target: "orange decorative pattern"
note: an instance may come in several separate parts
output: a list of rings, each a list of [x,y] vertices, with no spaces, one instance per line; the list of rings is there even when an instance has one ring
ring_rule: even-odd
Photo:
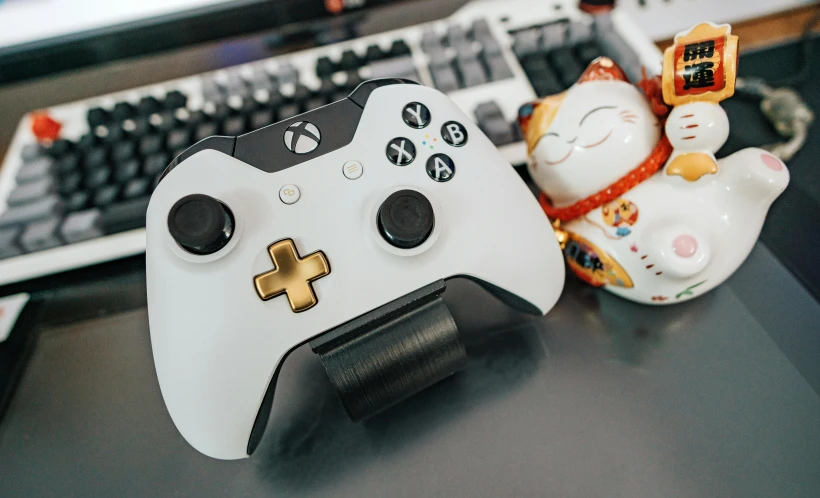
[[[539,197],[539,202],[547,215],[550,219],[568,222],[584,215],[595,209],[615,200],[642,182],[648,179],[665,164],[672,152],[672,147],[664,134],[648,158],[626,175],[606,188],[569,206],[562,208],[557,208],[552,205],[548,197],[542,192]]]

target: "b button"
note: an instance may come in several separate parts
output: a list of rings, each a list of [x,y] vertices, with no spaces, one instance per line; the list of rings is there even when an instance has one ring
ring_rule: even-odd
[[[430,123],[431,115],[427,107],[419,102],[411,102],[404,107],[402,114],[404,122],[409,126],[413,128],[420,129],[425,127]]]
[[[457,147],[463,146],[468,141],[468,134],[466,128],[456,121],[449,121],[442,126],[441,130],[441,134],[446,143],[452,146]]]

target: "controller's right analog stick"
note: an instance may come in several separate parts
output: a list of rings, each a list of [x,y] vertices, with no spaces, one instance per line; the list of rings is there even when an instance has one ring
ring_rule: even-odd
[[[175,241],[185,250],[196,255],[207,255],[215,253],[224,247],[230,240],[234,233],[235,221],[232,213],[228,207],[216,199],[205,194],[195,194],[185,196],[176,202],[169,212],[167,223],[170,234]]]
[[[435,220],[433,209],[429,200],[422,194],[413,190],[401,190],[390,195],[380,206],[377,217],[378,227],[383,238],[393,246],[404,249],[416,248],[424,242],[432,232]]]

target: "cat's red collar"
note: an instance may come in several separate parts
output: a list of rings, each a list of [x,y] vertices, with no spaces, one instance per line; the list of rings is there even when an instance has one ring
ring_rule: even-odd
[[[642,163],[615,182],[604,189],[590,196],[576,202],[566,207],[560,208],[553,207],[548,197],[542,192],[539,197],[539,202],[547,215],[552,220],[560,220],[564,222],[568,222],[584,215],[595,209],[615,200],[642,182],[648,179],[665,164],[672,152],[672,147],[665,135],[662,135],[661,139],[648,157]]]

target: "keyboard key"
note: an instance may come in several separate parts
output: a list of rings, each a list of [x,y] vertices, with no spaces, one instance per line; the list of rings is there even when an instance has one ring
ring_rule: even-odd
[[[549,61],[554,68],[558,76],[566,89],[574,84],[582,74],[584,69],[580,62],[576,58],[571,48],[567,47],[562,47],[554,50],[548,54]]]
[[[261,109],[251,114],[250,119],[250,129],[255,130],[263,127],[273,123],[274,119],[273,110],[271,109]]]
[[[163,107],[162,103],[154,96],[143,96],[140,100],[137,106],[137,110],[139,115],[146,116],[161,111]]]
[[[458,78],[453,68],[450,65],[442,67],[434,68],[431,67],[431,72],[436,88],[445,93],[457,90],[459,86]]]
[[[150,197],[146,196],[114,204],[106,208],[102,213],[100,220],[100,225],[104,234],[112,234],[137,228],[141,228],[145,227],[146,221],[146,214]]]
[[[25,145],[22,149],[21,153],[21,157],[24,162],[29,162],[41,156],[44,152],[42,147],[37,143],[30,143]]]
[[[572,22],[567,26],[566,37],[566,44],[573,46],[583,42],[589,41],[593,38],[592,25],[584,22]]]
[[[54,161],[51,157],[42,156],[23,165],[18,172],[16,179],[18,185],[35,181],[51,174],[54,169]]]
[[[143,164],[143,174],[150,177],[156,176],[164,171],[170,162],[168,155],[164,153],[158,153],[146,158]]]
[[[77,142],[76,148],[80,151],[86,152],[92,148],[100,143],[99,139],[95,134],[91,133],[87,133],[80,138]]]
[[[33,202],[24,205],[11,208],[4,212],[0,217],[0,228],[27,223],[40,220],[55,214],[60,214],[64,208],[63,204],[58,195],[53,194]]]
[[[222,135],[231,136],[235,136],[243,134],[246,130],[246,125],[244,116],[240,115],[238,116],[234,116],[227,119],[223,122],[222,131]]]
[[[48,152],[51,156],[55,158],[59,158],[70,152],[74,147],[73,143],[65,139],[57,139],[51,143],[51,144],[48,148]]]
[[[514,39],[513,50],[518,58],[520,59],[528,55],[536,53],[541,51],[540,40],[541,32],[537,29],[533,28],[531,29],[523,30],[518,32],[513,35]]]
[[[131,180],[123,186],[122,196],[124,200],[128,200],[146,195],[150,185],[150,180],[146,177],[142,177],[140,178],[135,178]]]
[[[20,238],[20,244],[26,252],[34,252],[48,249],[62,245],[62,242],[57,234],[62,218],[58,216],[53,217],[28,225]]]
[[[133,157],[136,151],[136,147],[133,141],[128,140],[118,143],[113,146],[111,154],[112,160],[117,163],[123,162]]]
[[[90,198],[90,192],[84,190],[71,193],[65,200],[65,208],[67,212],[73,212],[78,211],[84,209],[87,205]]]
[[[99,167],[88,172],[83,183],[85,188],[91,190],[106,184],[111,176],[111,170],[104,167]]]
[[[429,27],[423,31],[420,44],[421,44],[422,50],[426,53],[428,53],[435,50],[439,50],[443,49],[441,37],[438,34],[433,28]]]
[[[490,80],[495,81],[513,77],[513,73],[507,64],[504,58],[500,56],[495,56],[490,58],[486,59],[486,64],[489,71]]]
[[[129,102],[117,102],[114,107],[112,113],[114,117],[117,121],[123,121],[123,120],[135,117],[137,115],[137,111],[136,106]]]
[[[165,104],[165,108],[173,110],[178,108],[185,107],[187,103],[187,98],[181,91],[177,90],[173,90],[166,93]]]
[[[117,165],[114,170],[114,181],[118,183],[123,183],[136,177],[139,173],[140,167],[139,159],[133,158],[125,162]]]
[[[212,136],[217,135],[217,124],[211,121],[207,121],[199,125],[196,129],[194,135],[194,142],[198,142],[208,137]]]
[[[170,131],[166,139],[166,148],[170,150],[175,150],[188,147],[191,143],[191,134],[189,129],[185,128],[178,128]]]
[[[107,159],[107,153],[105,147],[94,147],[87,152],[85,156],[83,161],[83,165],[85,169],[94,169],[99,168],[106,165]]]
[[[353,50],[350,49],[343,51],[339,66],[343,70],[353,70],[357,69],[361,67],[362,63],[357,54]]]
[[[79,171],[75,171],[67,174],[61,177],[59,188],[59,192],[63,195],[68,195],[75,191],[79,188],[82,181],[82,175]]]
[[[140,141],[139,147],[139,151],[142,156],[148,156],[156,153],[161,151],[163,147],[163,137],[158,134],[151,134],[143,137]]]
[[[383,59],[385,57],[385,53],[382,50],[378,44],[372,44],[367,47],[365,57],[368,62],[371,62]]]
[[[548,51],[565,46],[566,40],[567,22],[557,22],[559,23],[548,24],[542,28],[542,35],[541,46],[543,51]]]
[[[489,25],[486,19],[482,18],[474,21],[471,28],[472,35],[475,40],[480,40],[483,44],[488,39],[495,41],[493,36]]]
[[[120,189],[119,185],[105,185],[105,186],[98,188],[94,193],[92,200],[94,206],[101,208],[106,206],[114,202],[119,194]]]
[[[79,157],[76,152],[67,155],[58,160],[55,165],[55,170],[60,174],[64,175],[76,170],[79,164]]]
[[[110,118],[108,111],[99,107],[90,108],[87,112],[87,120],[91,129],[95,128],[100,125],[106,124]]]
[[[280,85],[285,84],[297,84],[299,81],[299,76],[298,71],[294,65],[290,63],[284,63],[279,66],[277,77]]]
[[[321,107],[327,103],[325,98],[321,97],[314,97],[307,100],[305,104],[305,112],[307,112],[315,109]]]
[[[457,48],[467,40],[465,31],[460,25],[454,24],[447,27],[446,39],[450,47]]]
[[[400,40],[394,40],[389,53],[391,57],[398,57],[407,56],[411,55],[411,49],[404,40],[398,39]]]
[[[575,47],[575,52],[582,65],[587,66],[595,59],[603,55],[600,50],[597,44],[593,39],[580,44]]]
[[[10,228],[0,229],[0,259],[8,258],[20,255],[22,252],[17,244],[17,240],[20,234],[21,230],[18,226]]]
[[[24,184],[19,186],[11,193],[7,199],[7,206],[12,207],[32,202],[56,191],[56,183],[53,177],[47,176],[36,181]]]
[[[285,120],[300,114],[300,109],[298,104],[292,103],[290,104],[286,104],[279,108],[278,113],[278,121]]]
[[[475,110],[478,125],[493,143],[494,145],[499,146],[514,142],[515,138],[513,134],[512,127],[505,119],[501,109],[495,101],[490,101],[478,105]]]
[[[416,69],[412,57],[408,56],[405,57],[393,58],[375,62],[370,65],[370,69],[372,74],[372,78],[403,77],[408,77],[408,75],[413,75],[410,79],[417,79],[416,74]]]
[[[328,77],[331,75],[337,70],[336,66],[330,58],[326,56],[318,57],[316,64],[316,73],[319,78],[323,78]]]
[[[90,209],[84,211],[76,212],[68,215],[63,222],[59,230],[61,237],[68,243],[75,243],[97,238],[103,235],[100,225],[101,212],[97,209]]]
[[[482,41],[482,47],[485,57],[497,56],[501,56],[502,50],[500,44],[493,38],[489,38]]]
[[[483,68],[478,60],[459,60],[457,65],[460,73],[462,82],[464,87],[469,87],[481,84],[486,83],[487,79]]]

